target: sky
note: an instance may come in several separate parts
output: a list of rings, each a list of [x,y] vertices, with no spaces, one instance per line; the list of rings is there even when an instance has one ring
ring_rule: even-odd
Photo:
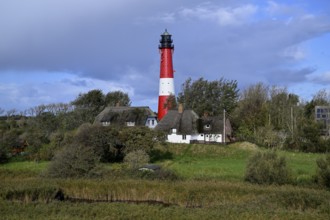
[[[132,101],[132,106],[150,106],[155,112],[158,100],[160,57],[158,47],[161,34],[167,29],[172,36],[175,48],[173,59],[175,74],[175,93],[181,92],[181,85],[190,77],[195,80],[201,77],[208,80],[216,80],[222,78],[230,80],[237,80],[240,90],[258,82],[282,87],[308,101],[321,89],[330,90],[330,1],[326,0],[208,0],[178,0],[174,1],[140,0],[0,0],[0,108],[6,110],[14,109],[21,111],[43,104],[60,103],[70,103],[80,94],[95,89],[99,89],[106,93],[119,90],[128,93]]]

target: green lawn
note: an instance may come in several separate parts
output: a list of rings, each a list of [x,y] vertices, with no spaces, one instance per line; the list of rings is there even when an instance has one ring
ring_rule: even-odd
[[[184,157],[182,158],[175,158],[173,162],[167,167],[174,170],[181,176],[188,179],[200,179],[198,180],[207,179],[232,180],[242,180],[244,173],[245,166],[246,162],[246,159],[236,158],[207,158],[203,157],[199,158]]]
[[[22,161],[18,162],[12,162],[4,164],[0,166],[0,169],[6,169],[14,171],[27,171],[40,172],[46,169],[46,168],[49,163],[49,162],[44,161],[40,162],[26,161]]]
[[[173,160],[166,161],[162,163],[165,166],[176,171],[181,176],[188,179],[212,179],[232,181],[243,181],[245,169],[249,157],[257,151],[266,151],[266,149],[261,149],[251,145],[251,144],[242,142],[244,143],[237,143],[224,146],[222,145],[181,145],[173,147],[172,145],[169,149],[174,155]],[[323,154],[304,153],[298,152],[278,151],[278,155],[286,157],[289,167],[291,168],[294,179],[299,183],[313,182],[313,177],[316,172],[316,159],[322,157]]]

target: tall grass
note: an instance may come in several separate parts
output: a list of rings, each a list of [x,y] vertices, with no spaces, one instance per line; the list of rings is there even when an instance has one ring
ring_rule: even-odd
[[[322,190],[309,189],[290,186],[277,187],[273,186],[264,186],[218,181],[189,181],[167,182],[140,180],[142,181],[128,180],[115,182],[108,180],[50,180],[32,179],[19,186],[13,183],[17,180],[1,182],[0,210],[4,219],[15,219],[23,216],[23,212],[28,216],[32,219],[44,218],[73,219],[80,217],[83,219],[112,217],[113,218],[129,218],[133,217],[140,218],[158,219],[170,217],[176,219],[184,219],[187,215],[193,219],[197,217],[207,219],[223,217],[230,218],[246,217],[260,219],[274,216],[306,218],[305,217],[326,219],[330,214],[330,192]],[[83,203],[71,203],[65,202],[61,203],[54,201],[54,194],[58,189],[62,190],[67,198],[82,199]],[[107,203],[140,202],[145,201],[159,201],[148,207],[145,203],[139,205],[125,204],[109,204]],[[135,214],[129,213],[123,213],[118,209],[135,211]],[[168,204],[168,206],[160,206],[156,204]],[[14,213],[12,206],[17,207]],[[170,215],[171,211],[177,215]],[[21,203],[25,204],[22,208]]]
[[[318,198],[310,201],[320,201],[316,206],[313,202],[310,208],[314,209],[330,200],[330,192],[319,190],[286,186],[281,187],[271,186],[263,186],[221,181],[180,181],[174,182],[158,181],[136,180],[110,181],[112,180],[88,180],[84,179],[66,180],[61,179],[55,180],[48,180],[35,178],[20,183],[16,180],[9,181],[5,181],[0,184],[1,188],[0,195],[2,199],[28,202],[29,201],[42,201],[46,202],[53,201],[56,192],[61,189],[67,198],[84,200],[89,201],[102,201],[115,202],[134,201],[138,202],[147,201],[153,201],[180,207],[199,207],[208,208],[215,207],[229,203],[236,204],[255,202],[260,202],[260,205],[274,205],[274,201],[280,201],[277,205],[281,208],[287,208],[288,204],[281,202],[287,198],[289,202],[293,201],[299,207],[310,206],[308,198]],[[305,197],[307,200],[300,200]]]
[[[143,205],[115,203],[91,203],[55,203],[34,205],[36,204],[30,204],[23,206],[16,204],[0,203],[0,211],[4,219],[9,220],[31,219],[36,220],[43,219],[60,220],[103,219],[172,219],[176,220],[187,219],[257,219],[327,219],[328,216],[323,213],[317,212],[288,212],[284,210],[270,210],[266,211],[261,208],[256,207],[252,208],[245,206],[232,206],[230,204],[215,208],[203,209],[189,209],[178,207],[168,207]]]

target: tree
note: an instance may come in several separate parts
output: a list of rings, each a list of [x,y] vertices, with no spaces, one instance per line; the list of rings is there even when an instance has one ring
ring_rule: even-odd
[[[288,91],[284,88],[274,87],[272,87],[270,91],[270,99],[268,104],[269,106],[269,124],[273,126],[275,130],[281,130],[288,131],[292,134],[293,130],[294,118],[294,114],[297,115],[298,108],[299,98],[297,95],[286,92]]]
[[[242,94],[238,103],[238,106],[234,113],[234,126],[236,126],[238,131],[245,131],[244,134],[255,134],[258,127],[266,126],[267,122],[267,111],[268,91],[269,91],[268,87],[261,83],[256,83],[258,84],[252,85],[244,90]],[[242,137],[245,138],[250,138],[248,137]]]
[[[1,141],[1,145],[6,146],[4,147],[10,148],[20,146],[20,144],[19,135],[20,135],[22,131],[19,129],[15,128],[11,128],[11,129],[6,131],[2,133]]]
[[[0,139],[0,164],[3,163],[5,163],[9,161],[10,155],[9,157],[10,153],[9,147],[8,147],[1,143],[2,142]]]
[[[224,109],[229,113],[233,111],[237,104],[238,94],[237,81],[233,80],[227,80],[223,78],[219,80],[213,81],[208,81],[201,78],[193,82],[191,78],[188,78],[182,86],[182,92],[178,96],[178,102],[184,104],[185,108],[193,109],[195,112],[201,116],[205,113],[212,115],[221,115]]]
[[[130,106],[131,104],[130,97],[129,99],[128,93],[125,93],[121,91],[115,91],[113,92],[109,92],[105,97],[105,105],[108,106],[117,106],[115,105],[124,106]]]
[[[105,105],[105,99],[104,95],[101,90],[92,90],[85,94],[81,94],[71,103],[76,107],[76,111],[80,111],[79,112],[85,122],[93,122],[96,116],[101,110]]]
[[[170,110],[177,109],[178,106],[176,100],[175,96],[171,94],[167,99],[165,103],[165,108],[168,108]]]
[[[78,109],[76,109],[76,110],[65,113],[62,113],[58,115],[57,116],[59,123],[59,129],[63,130],[64,131],[68,131],[76,129],[81,125],[86,122],[86,121],[83,116],[84,114],[84,110]]]
[[[299,121],[297,128],[297,134],[295,135],[293,140],[289,139],[288,138],[289,143],[286,147],[290,149],[297,149],[301,151],[308,152],[325,152],[327,148],[327,144],[326,141],[321,138],[320,133],[321,126],[315,120],[307,118],[302,119],[304,120]]]
[[[92,90],[85,94],[81,94],[71,103],[75,106],[79,108],[85,108],[90,109],[99,108],[104,106],[104,96],[101,90]]]
[[[126,127],[121,130],[119,134],[119,139],[122,144],[124,147],[124,153],[126,154],[133,151],[139,150],[143,150],[148,153],[152,150],[153,146],[155,143],[157,134],[153,131],[146,127]]]
[[[298,117],[294,121],[295,125],[295,130],[292,136],[288,137],[286,143],[286,148],[291,149],[295,149],[307,152],[326,152],[329,147],[327,141],[321,137],[321,132],[325,125],[322,123],[318,123],[315,119],[315,106],[326,106],[330,104],[329,98],[329,94],[324,90],[319,90],[313,97],[313,99],[297,109],[298,111]]]
[[[15,109],[11,109],[6,112],[7,118],[12,117],[18,114],[16,113],[19,112]]]
[[[77,132],[73,139],[73,144],[80,145],[92,148],[97,156],[99,156],[102,162],[112,162],[117,160],[117,159],[122,157],[120,150],[119,142],[117,138],[118,134],[117,130],[111,127],[95,125],[92,125],[87,123],[82,125],[78,128]]]
[[[305,108],[305,117],[312,119],[314,119],[315,106],[325,106],[330,104],[330,97],[329,99],[330,94],[327,93],[325,89],[318,91],[313,97],[313,99],[309,102],[306,103]]]

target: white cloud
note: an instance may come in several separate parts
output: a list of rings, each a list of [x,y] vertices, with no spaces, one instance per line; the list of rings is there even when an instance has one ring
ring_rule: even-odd
[[[166,23],[171,23],[175,21],[175,14],[173,13],[166,13],[158,17],[158,21],[159,20]]]
[[[178,13],[185,18],[196,18],[202,20],[209,20],[217,22],[219,25],[224,26],[237,25],[241,24],[246,23],[251,20],[259,8],[255,5],[248,4],[237,7],[218,7],[204,4],[193,8],[184,8]]]
[[[287,48],[285,48],[281,55],[290,59],[297,61],[303,60],[307,55],[303,48],[300,46],[294,45],[296,46],[291,46]]]
[[[330,70],[322,73],[316,74],[314,74],[309,76],[310,81],[323,85],[329,85],[330,81]]]
[[[269,1],[268,0],[267,5],[265,8],[266,14],[267,12],[270,16],[274,16],[289,15],[287,16],[298,15],[304,13],[301,7],[298,7],[294,5],[289,5],[284,3],[280,3],[273,1]]]

